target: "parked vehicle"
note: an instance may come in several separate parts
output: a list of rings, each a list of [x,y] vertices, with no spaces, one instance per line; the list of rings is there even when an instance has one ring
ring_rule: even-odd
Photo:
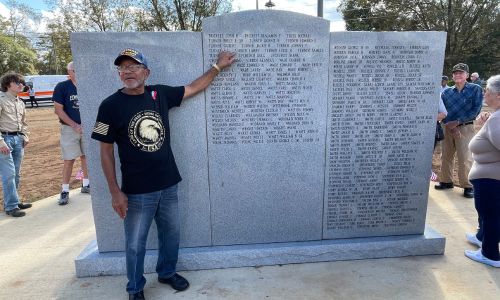
[[[53,93],[55,87],[59,82],[64,81],[68,79],[68,75],[28,75],[24,77],[27,86],[28,84],[35,92],[35,99],[38,101],[51,101]],[[29,94],[26,90],[18,95],[24,102],[29,101]]]

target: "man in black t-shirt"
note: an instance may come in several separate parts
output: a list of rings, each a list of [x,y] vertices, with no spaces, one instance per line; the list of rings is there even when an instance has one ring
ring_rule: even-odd
[[[181,179],[170,145],[170,132],[168,116],[169,109],[180,105],[182,100],[191,97],[207,88],[219,72],[232,64],[235,60],[235,53],[221,52],[216,63],[208,71],[188,85],[176,87],[161,85],[146,86],[145,82],[150,74],[145,56],[136,49],[124,49],[114,61],[124,87],[105,99],[100,105],[92,137],[100,142],[101,163],[112,198],[112,205],[117,214],[124,220],[126,247],[126,261],[128,282],[127,289],[130,299],[144,299],[143,291],[146,280],[143,275],[146,240],[149,229],[154,217],[158,230],[159,252],[156,270],[159,282],[168,284],[180,292],[190,287],[188,281],[176,273],[176,267],[179,244],[179,226],[177,184]],[[122,187],[118,185],[115,172],[114,143],[117,143],[122,173]]]

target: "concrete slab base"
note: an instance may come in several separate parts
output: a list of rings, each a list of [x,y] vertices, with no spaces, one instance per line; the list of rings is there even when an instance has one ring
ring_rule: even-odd
[[[440,255],[444,253],[445,243],[445,237],[427,226],[423,235],[412,235],[343,239],[303,242],[241,245],[191,248],[180,248],[179,259],[177,266],[178,271],[272,265],[318,262],[395,257],[427,255]],[[98,253],[96,241],[92,241],[75,260],[76,273],[77,277],[89,277],[111,275],[121,275],[126,274],[124,252],[114,252]],[[147,250],[145,260],[145,273],[151,273],[155,272],[158,250]]]

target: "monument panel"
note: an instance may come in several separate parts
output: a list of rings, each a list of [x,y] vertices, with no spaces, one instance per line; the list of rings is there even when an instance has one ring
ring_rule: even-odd
[[[90,139],[99,106],[104,99],[122,87],[113,62],[120,51],[129,47],[140,50],[146,55],[151,73],[146,84],[165,84],[173,86],[187,84],[202,74],[203,68],[201,49],[201,34],[193,32],[164,32],[158,33],[142,32],[140,33],[76,33],[72,35],[71,42],[77,75],[77,83],[81,114],[92,188],[92,203],[98,246],[100,252],[124,250],[124,235],[122,222],[112,208],[111,199],[105,178],[100,165],[99,145],[97,141]],[[179,204],[181,216],[181,245],[185,247],[198,246],[207,246],[211,244],[210,220],[210,208],[208,186],[208,167],[206,149],[206,135],[205,106],[203,93],[182,103],[181,107],[172,109],[170,113],[171,142],[174,155],[183,180],[179,184]],[[156,225],[153,225],[148,238],[147,249],[157,249]],[[118,180],[121,183],[118,156],[115,150]]]
[[[316,240],[321,239],[322,215],[322,200],[326,122],[326,102],[328,67],[328,37],[329,23],[325,20],[287,12],[256,11],[251,13],[237,13],[208,18],[203,21],[203,39],[205,67],[215,62],[219,49],[226,49],[238,53],[238,61],[229,69],[220,74],[206,92],[207,104],[207,131],[211,203],[213,228],[212,233],[214,245]]]
[[[446,33],[432,32],[356,32],[328,33],[329,22],[323,19],[283,11],[263,10],[229,14],[205,19],[203,23],[204,32],[79,33],[72,35],[72,49],[78,76],[78,87],[92,187],[92,201],[97,237],[76,260],[77,276],[125,274],[123,224],[112,208],[106,182],[100,166],[99,145],[90,138],[98,107],[103,99],[122,87],[112,62],[118,52],[127,47],[139,49],[148,57],[152,72],[148,84],[186,85],[212,66],[221,48],[237,52],[238,61],[220,74],[208,89],[170,112],[173,150],[183,179],[179,187],[181,219],[181,248],[179,254],[179,270],[247,266],[415,255],[443,254],[445,239],[430,228],[424,229],[434,130]],[[147,250],[145,272],[153,272],[158,250]],[[147,249],[156,249],[156,230],[152,227]]]
[[[330,53],[330,72],[327,147],[327,163],[324,208],[324,238],[333,238],[379,236],[407,234],[422,234],[424,230],[435,125],[440,90],[438,84],[442,70],[446,34],[442,32],[340,32],[331,34]]]

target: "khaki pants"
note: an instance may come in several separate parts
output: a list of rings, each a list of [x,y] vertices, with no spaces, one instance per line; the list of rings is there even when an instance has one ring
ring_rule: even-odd
[[[458,126],[458,128],[461,134],[461,138],[454,137],[450,131],[445,128],[445,138],[442,142],[442,161],[440,178],[440,182],[449,183],[453,183],[453,175],[455,152],[457,153],[458,163],[458,174],[460,187],[465,188],[471,188],[472,186],[468,179],[468,175],[473,163],[473,159],[468,147],[470,141],[475,134],[474,128],[473,124]]]

